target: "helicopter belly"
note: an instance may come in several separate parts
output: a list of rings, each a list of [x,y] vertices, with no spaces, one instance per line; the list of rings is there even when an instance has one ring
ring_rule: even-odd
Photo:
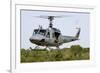
[[[30,40],[32,43],[37,45],[44,46],[46,43],[47,42],[36,40]]]
[[[40,40],[30,40],[31,42],[37,45],[42,46],[58,46],[62,44],[60,43],[58,43],[53,40],[49,39],[41,39],[43,40],[38,41]]]

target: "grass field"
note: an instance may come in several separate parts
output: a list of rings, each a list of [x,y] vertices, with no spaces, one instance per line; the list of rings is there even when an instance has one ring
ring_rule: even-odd
[[[25,50],[24,48],[21,48],[21,55],[20,53],[21,57],[20,56],[21,59],[21,63],[26,63],[37,62],[41,62],[56,61],[64,61],[79,60],[89,60],[89,56],[90,58],[89,53],[89,48],[84,48],[79,45],[73,45],[69,48],[64,48],[59,50],[55,49],[54,49],[50,51],[49,51],[45,49],[29,49],[29,48]]]

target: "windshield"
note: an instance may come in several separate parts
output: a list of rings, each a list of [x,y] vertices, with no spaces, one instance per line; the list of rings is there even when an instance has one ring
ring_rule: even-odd
[[[34,34],[38,34],[45,35],[46,34],[46,30],[44,29],[42,29],[38,30],[40,29],[35,29],[33,33],[34,36]]]
[[[36,29],[33,31],[33,35],[38,33],[38,31],[40,30]]]

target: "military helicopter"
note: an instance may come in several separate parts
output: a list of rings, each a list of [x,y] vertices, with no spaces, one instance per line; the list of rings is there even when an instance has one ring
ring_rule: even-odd
[[[32,36],[29,38],[30,42],[37,45],[34,49],[35,49],[39,46],[46,46],[46,48],[49,48],[50,51],[50,47],[57,47],[55,48],[60,49],[59,46],[65,43],[71,42],[74,41],[79,40],[80,28],[76,28],[78,29],[78,31],[75,36],[68,36],[62,35],[60,30],[56,28],[53,27],[53,22],[54,18],[59,18],[62,16],[40,16],[40,18],[44,18],[49,20],[49,27],[47,29],[43,29],[42,26],[38,26],[40,27],[38,29],[34,29]]]

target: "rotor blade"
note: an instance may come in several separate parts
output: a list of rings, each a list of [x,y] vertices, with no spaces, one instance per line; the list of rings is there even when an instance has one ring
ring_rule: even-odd
[[[62,15],[60,16],[53,16],[56,18],[60,18],[67,17],[71,17],[71,15]]]
[[[48,19],[48,16],[37,16],[40,18]]]
[[[35,17],[47,19],[50,17],[58,18],[69,17],[71,17],[69,15],[65,15],[57,16],[46,16],[40,15],[42,16],[35,16]]]

